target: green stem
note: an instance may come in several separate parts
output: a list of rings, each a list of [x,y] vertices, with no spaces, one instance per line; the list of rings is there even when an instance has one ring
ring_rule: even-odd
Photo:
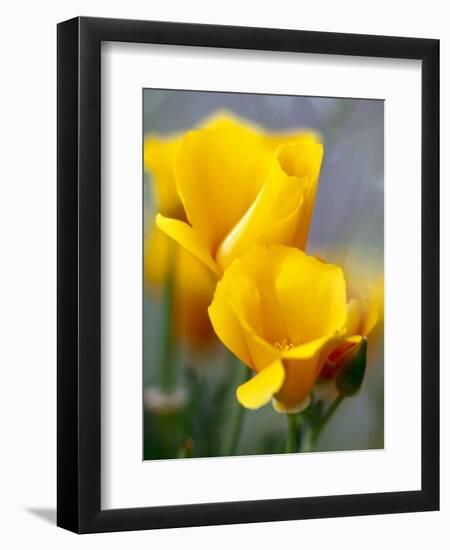
[[[174,292],[174,277],[173,254],[173,247],[169,248],[168,270],[165,282],[162,308],[160,353],[159,364],[161,389],[166,392],[170,392],[173,387],[175,380],[175,363],[174,344],[172,336],[173,334],[173,314]]]
[[[224,456],[231,456],[235,455],[238,448],[246,409],[238,403],[234,397],[233,404],[230,431],[224,447]],[[240,370],[240,376],[238,386],[248,380],[251,371],[233,356],[231,356],[230,367],[234,369],[239,368]]]
[[[288,428],[286,443],[286,453],[293,453],[298,451],[299,441],[299,419],[297,414],[287,414]]]
[[[343,400],[346,396],[340,392],[331,404],[322,418],[316,427],[313,433],[311,439],[314,446],[316,442],[323,429],[327,423],[330,418],[339,406]]]
[[[227,442],[225,452],[225,456],[232,456],[235,454],[238,447],[243,421],[245,410],[245,408],[238,404],[235,410],[235,414],[233,416],[233,420],[230,435]]]

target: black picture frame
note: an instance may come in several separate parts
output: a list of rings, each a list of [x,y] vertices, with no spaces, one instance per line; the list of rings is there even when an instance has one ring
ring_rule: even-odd
[[[57,324],[58,335],[57,412],[57,525],[78,533],[84,533],[270,521],[437,510],[439,506],[439,40],[287,30],[78,17],[59,24],[57,29],[58,51],[57,70],[58,214],[58,301]],[[107,510],[101,510],[101,251],[101,167],[100,129],[101,125],[100,54],[102,41],[145,43],[392,58],[418,59],[422,61],[422,216],[422,289],[421,464],[422,490],[413,491],[215,503]]]

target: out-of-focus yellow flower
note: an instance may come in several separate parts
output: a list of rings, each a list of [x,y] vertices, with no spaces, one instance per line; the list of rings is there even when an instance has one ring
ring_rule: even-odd
[[[238,257],[257,244],[284,243],[304,250],[311,220],[323,151],[316,133],[302,131],[275,133],[267,133],[253,125],[225,113],[221,113],[204,121],[199,129],[163,140],[152,137],[146,141],[145,155],[146,165],[155,173],[159,210],[156,221],[159,228],[199,259],[218,276]],[[159,181],[163,180],[176,187],[177,192],[160,191]],[[177,194],[181,201],[187,221],[175,213],[179,207],[174,204]],[[174,173],[166,168],[174,162]],[[168,171],[174,177],[166,178]]]
[[[154,291],[158,292],[163,287],[171,269],[173,270],[174,284],[173,290],[174,296],[173,311],[174,329],[175,335],[197,349],[201,348],[212,342],[215,338],[207,310],[212,299],[217,279],[202,263],[168,237],[153,224],[149,224],[144,239],[144,279],[147,286]]]
[[[237,389],[237,398],[243,406],[254,409],[258,408],[274,398],[274,405],[277,410],[285,412],[300,410],[329,356],[342,345],[357,345],[374,320],[364,303],[356,298],[348,300],[345,277],[341,268],[321,261],[291,247],[273,245],[269,246],[256,246],[241,258],[234,261],[218,284],[209,312],[214,329],[222,342],[228,348],[257,374]]]
[[[152,176],[152,184],[157,210],[165,215],[180,219],[185,219],[184,210],[176,187],[174,170],[175,164],[175,159],[178,152],[181,141],[181,137],[178,134],[166,137],[162,137],[154,135],[147,136],[144,141],[144,167]]]

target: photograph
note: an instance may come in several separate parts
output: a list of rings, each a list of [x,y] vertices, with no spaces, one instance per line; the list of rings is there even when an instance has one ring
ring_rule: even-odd
[[[313,97],[184,90],[143,89],[143,460],[279,454],[302,452],[384,449],[384,101],[376,99]]]

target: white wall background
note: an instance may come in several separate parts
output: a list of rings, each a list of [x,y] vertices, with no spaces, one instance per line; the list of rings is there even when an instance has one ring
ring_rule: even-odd
[[[260,1],[165,0],[161,2],[140,2],[136,0],[67,0],[63,2],[14,2],[3,6],[0,55],[0,134],[1,138],[0,189],[0,522],[0,545],[4,548],[96,548],[99,544],[115,548],[129,547],[144,548],[221,548],[253,546],[259,548],[294,547],[378,549],[400,543],[411,548],[447,548],[450,538],[447,526],[450,519],[450,402],[448,395],[450,375],[447,367],[450,301],[449,286],[441,287],[442,321],[442,377],[441,381],[442,441],[442,510],[438,513],[412,514],[199,528],[77,537],[54,526],[56,483],[56,165],[56,22],[78,15],[181,21],[441,38],[441,44],[442,230],[442,281],[450,280],[449,206],[450,146],[450,39],[446,3],[438,0],[400,2],[347,0],[306,3],[279,0],[265,4]]]

